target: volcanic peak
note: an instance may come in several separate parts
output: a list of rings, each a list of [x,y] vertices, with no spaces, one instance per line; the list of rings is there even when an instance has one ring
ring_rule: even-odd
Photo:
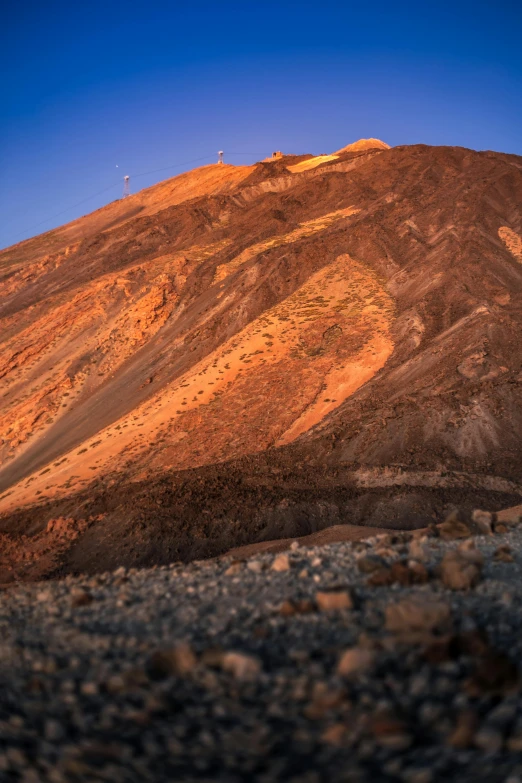
[[[384,150],[391,149],[390,145],[376,138],[371,138],[367,139],[360,139],[332,153],[337,155],[348,152],[355,152],[373,149],[380,149]]]

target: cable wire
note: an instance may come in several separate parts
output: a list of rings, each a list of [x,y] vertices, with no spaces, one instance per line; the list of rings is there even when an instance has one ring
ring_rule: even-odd
[[[121,180],[117,181],[102,190],[83,199],[75,204],[36,224],[28,228],[13,235],[13,239],[51,221],[52,221],[75,208],[121,184]],[[162,168],[129,175],[132,180],[145,176],[169,170],[169,169],[178,168],[213,158],[215,155],[206,155],[192,160],[170,165]],[[262,155],[265,153],[235,152],[227,152],[226,155]]]
[[[120,179],[118,181],[105,188],[97,193],[87,197],[79,202],[44,220],[34,225],[29,228],[15,234],[14,237],[20,236],[22,234],[32,230],[59,217],[69,211],[79,206],[96,197],[121,184]]]
[[[149,174],[158,173],[169,169],[181,167],[187,165],[209,159],[215,157],[214,155],[208,155],[182,163],[176,164],[162,168],[138,174],[130,175],[131,179],[133,180],[140,177],[145,176]]]

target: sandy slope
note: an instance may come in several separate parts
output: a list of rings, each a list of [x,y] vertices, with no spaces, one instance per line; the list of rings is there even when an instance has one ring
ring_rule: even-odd
[[[310,170],[324,163],[337,160],[338,156],[334,154],[332,155],[324,155],[316,156],[287,167],[290,172],[294,173],[298,173]]]

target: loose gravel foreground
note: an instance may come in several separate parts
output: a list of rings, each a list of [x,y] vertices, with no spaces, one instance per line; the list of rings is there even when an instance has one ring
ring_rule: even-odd
[[[441,780],[522,782],[522,701],[520,697],[522,532],[518,517],[499,524],[490,514],[475,512],[472,519],[457,513],[429,531],[380,536],[366,541],[307,548],[294,543],[288,552],[239,561],[229,558],[144,570],[122,570],[97,576],[13,587],[0,593],[0,780],[27,783],[77,781],[220,781],[389,782],[424,783]]]

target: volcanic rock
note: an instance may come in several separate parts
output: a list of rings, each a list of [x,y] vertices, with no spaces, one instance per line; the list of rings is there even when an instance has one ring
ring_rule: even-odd
[[[424,600],[416,599],[404,599],[400,602],[391,604],[386,608],[385,617],[385,625],[387,630],[396,633],[415,631],[431,632],[449,626],[451,619],[450,605],[442,601]]]
[[[450,550],[445,554],[441,563],[441,576],[443,584],[447,587],[453,590],[463,590],[468,589],[476,585],[480,579],[483,562],[483,557],[478,549],[466,549]]]

